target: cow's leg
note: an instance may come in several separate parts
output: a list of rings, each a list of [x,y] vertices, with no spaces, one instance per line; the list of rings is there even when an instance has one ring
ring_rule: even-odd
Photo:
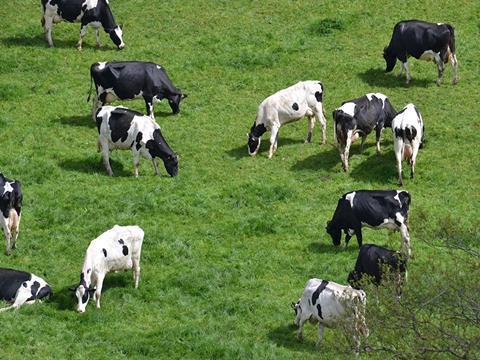
[[[153,101],[153,97],[150,97],[144,96],[145,103],[146,105],[146,109],[147,115],[154,119],[154,114]]]
[[[53,17],[44,15],[44,30],[45,38],[48,43],[49,47],[53,47],[52,33],[53,21]]]
[[[154,167],[154,169],[156,176],[157,176],[161,175],[159,173],[158,166],[156,158],[152,158],[152,162]]]
[[[400,77],[402,75],[404,67],[402,62],[400,62],[400,70],[397,74],[397,77]]]
[[[82,24],[80,31],[80,38],[77,44],[76,45],[77,49],[80,51],[82,50],[82,46],[83,38],[85,37],[87,30],[87,25]]]
[[[346,249],[351,238],[352,237],[348,231],[348,229],[345,236],[345,244],[344,249]]]
[[[353,130],[349,130],[348,132],[347,130],[347,135],[346,144],[344,150],[344,169],[347,173],[349,169],[348,160],[349,156],[349,152],[352,140]]]
[[[414,177],[414,170],[416,162],[416,158],[418,154],[419,144],[415,143],[413,147],[412,153],[411,164],[411,171],[410,178],[413,179]]]
[[[100,36],[99,32],[99,28],[95,28],[96,42],[97,48],[101,48]]]
[[[279,128],[277,125],[273,125],[271,131],[270,142],[270,146],[268,158],[271,159],[276,149],[275,150],[275,145],[277,141],[277,137]]]
[[[311,143],[312,136],[313,130],[315,123],[315,117],[313,116],[308,116],[308,129],[307,136],[305,142],[306,143]]]
[[[140,276],[140,250],[137,256],[132,256],[132,264],[133,276],[135,288],[139,288],[138,287]]]
[[[456,84],[458,81],[458,62],[455,54],[451,54],[449,60],[451,64],[453,72],[453,75],[452,84]]]
[[[361,247],[363,242],[363,239],[361,227],[357,229],[355,229],[355,232],[357,240],[358,246]]]
[[[377,126],[376,129],[376,149],[377,155],[380,155],[381,153],[380,143],[381,139],[381,135],[383,130],[383,126]]]
[[[298,330],[297,336],[298,340],[302,341],[303,339],[303,327],[307,319],[302,317],[299,322],[298,325],[299,329]]]
[[[410,239],[409,232],[408,228],[405,222],[405,218],[398,212],[396,214],[396,220],[397,224],[400,224],[399,227],[402,239],[402,244],[401,253],[407,257],[407,259],[411,257]]]
[[[321,105],[317,105],[317,110],[315,113],[315,117],[316,119],[319,123],[322,129],[322,144],[325,144],[326,142],[326,126],[327,122],[325,117],[323,113],[323,108]],[[334,133],[334,140],[335,138],[335,131]]]
[[[440,86],[443,78],[443,62],[439,55],[435,55],[435,61],[437,65],[438,73],[438,77],[436,82],[437,86]]]
[[[364,144],[366,140],[367,135],[362,135],[362,138],[360,146],[360,153],[363,153],[364,148]]]
[[[15,216],[13,221],[14,221],[12,228],[12,249],[16,249],[17,248],[16,243],[18,237],[19,231],[19,227],[21,216],[21,214],[20,214],[16,216]],[[18,212],[16,213],[18,214]]]
[[[395,155],[397,166],[398,180],[398,184],[403,187],[402,170],[402,165],[404,146],[403,140],[399,138],[395,138],[394,141],[395,142],[394,147]]]
[[[408,60],[406,60],[403,64],[404,69],[405,67],[406,77],[406,84],[408,85],[410,83],[411,79],[410,68],[409,70]]]
[[[105,275],[104,273],[99,273],[97,276],[97,282],[95,291],[95,295],[96,307],[99,308],[100,308],[100,303],[101,295],[103,284],[104,279]]]
[[[316,345],[317,349],[320,348],[320,347],[323,337],[324,328],[322,324],[320,323],[319,322],[318,330],[317,334],[318,334]]]
[[[10,247],[11,233],[9,227],[9,218],[5,218],[2,214],[2,226],[4,231],[4,235],[6,240],[6,255],[9,256],[10,254]]]
[[[99,136],[99,141],[101,145],[102,149],[103,162],[109,176],[113,176],[113,171],[112,171],[109,159],[110,150],[109,149],[108,141],[102,141]]]
[[[138,169],[140,157],[140,152],[132,148],[133,159],[134,169],[134,175],[137,179],[138,177]]]

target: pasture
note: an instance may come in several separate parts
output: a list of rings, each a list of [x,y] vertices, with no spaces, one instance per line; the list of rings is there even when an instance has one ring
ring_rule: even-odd
[[[297,341],[290,302],[297,301],[308,278],[319,277],[344,284],[359,251],[354,237],[346,250],[334,248],[324,228],[342,194],[353,189],[398,189],[391,130],[383,131],[382,155],[375,155],[374,134],[369,135],[363,155],[358,154],[359,142],[351,147],[350,174],[343,173],[338,150],[333,147],[331,111],[343,102],[372,91],[386,94],[397,111],[411,101],[419,108],[425,123],[426,145],[418,155],[415,180],[405,176],[405,189],[411,192],[410,223],[413,258],[409,265],[409,282],[404,295],[405,303],[426,302],[416,315],[450,330],[453,336],[480,337],[478,317],[467,323],[446,312],[448,299],[438,295],[457,288],[478,303],[480,268],[478,257],[454,248],[460,246],[478,254],[480,233],[479,92],[480,88],[478,3],[471,1],[379,1],[145,1],[109,1],[117,22],[123,24],[125,49],[119,52],[102,30],[102,48],[96,50],[94,32],[89,28],[81,53],[75,49],[80,24],[60,23],[53,28],[54,49],[47,48],[40,22],[40,1],[11,0],[0,3],[0,131],[2,142],[0,172],[23,183],[24,205],[17,250],[6,258],[2,237],[0,265],[32,272],[48,281],[56,294],[46,302],[2,314],[0,359],[44,358],[231,358],[284,359],[348,358],[353,356],[340,332],[326,329],[321,351],[315,349],[316,327],[306,324],[304,343]],[[116,151],[110,156],[115,177],[108,177],[97,149],[97,129],[91,118],[91,103],[86,102],[90,84],[89,69],[93,61],[142,60],[162,64],[174,83],[190,96],[182,103],[180,115],[172,116],[166,101],[156,105],[156,118],[168,143],[180,156],[179,176],[171,179],[160,164],[161,176],[156,178],[150,161],[141,159],[138,179],[134,179],[131,151]],[[77,283],[88,243],[115,224],[137,224],[145,230],[139,289],[134,289],[130,271],[106,276],[100,311],[90,303],[85,314],[76,314],[74,297],[67,288]],[[267,96],[298,81],[310,79],[323,81],[328,143],[320,147],[321,127],[315,126],[312,144],[304,144],[308,123],[304,120],[280,128],[278,152],[268,161],[268,132],[256,157],[248,157],[245,136],[254,121],[258,104]],[[446,66],[442,87],[435,86],[437,71],[432,63],[410,60],[413,81],[408,87],[394,73],[385,74],[382,53],[396,21],[414,18],[455,25],[460,83],[451,86],[452,67]],[[407,326],[393,326],[382,310],[384,303],[368,302],[372,353],[361,357],[382,359],[400,350],[405,356],[450,357],[455,354],[432,351],[418,352],[421,337]],[[400,249],[400,234],[366,229],[363,242]],[[142,99],[122,104],[145,113]],[[468,357],[478,356],[478,337]],[[443,345],[431,340],[432,350]]]

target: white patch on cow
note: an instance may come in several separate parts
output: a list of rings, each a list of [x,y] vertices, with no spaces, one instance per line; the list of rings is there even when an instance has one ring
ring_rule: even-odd
[[[162,67],[158,65],[156,65],[157,69],[161,69]]]
[[[402,207],[402,204],[399,198],[399,193],[401,192],[397,190],[397,195],[394,196],[394,199],[398,201],[400,207]]]
[[[404,223],[405,219],[401,213],[399,212],[398,212],[394,215],[396,216],[396,220],[402,224]]]
[[[443,25],[445,23],[437,23],[437,25]]]
[[[11,192],[13,191],[13,187],[10,185],[14,183],[12,182],[6,182],[4,188],[4,190],[3,194],[4,196],[7,192]]]
[[[105,102],[108,103],[110,103],[117,99],[118,99],[118,97],[114,91],[113,88],[109,88],[104,90],[107,94],[105,98]],[[100,91],[99,92],[100,94]]]
[[[103,70],[105,68],[106,64],[106,62],[98,62],[98,68],[99,70]],[[99,90],[101,87],[102,86],[99,86]]]
[[[350,204],[353,209],[354,204],[353,203],[354,198],[356,194],[356,192],[351,192],[353,193],[348,193],[345,197],[350,203]]]
[[[348,233],[351,237],[352,236],[355,234],[355,230],[353,229],[348,229]]]
[[[342,110],[345,113],[353,117],[355,113],[355,103],[351,102],[348,102],[342,105],[342,106],[338,108],[338,110]]]
[[[123,33],[122,29],[118,26],[117,26],[114,31],[115,31],[115,32],[117,36],[121,41],[121,45],[120,43],[119,48],[123,48],[125,45],[123,41]]]
[[[383,110],[385,106],[385,102],[387,98],[387,96],[381,93],[368,93],[366,95],[369,101],[372,101],[373,96],[374,96],[382,101],[383,105],[382,104],[382,108]]]
[[[85,8],[88,10],[90,10],[96,7],[97,7],[98,1],[99,0],[87,0],[81,5],[85,5],[85,3],[87,7]]]
[[[432,61],[439,57],[440,52],[433,52],[432,50],[428,50],[424,52],[423,53],[420,57],[421,60],[430,61]]]

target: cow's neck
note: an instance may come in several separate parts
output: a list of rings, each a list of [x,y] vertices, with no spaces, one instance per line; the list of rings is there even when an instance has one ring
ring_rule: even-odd
[[[101,16],[101,22],[103,27],[106,32],[110,32],[111,31],[117,26],[115,20],[111,11],[109,7],[107,5],[103,12],[103,16]]]
[[[85,259],[84,264],[82,269],[83,279],[85,282],[85,287],[88,288],[90,287],[91,283],[91,279],[93,270],[92,261],[91,261],[89,256],[87,255]]]
[[[267,130],[264,124],[254,124],[251,131],[252,135],[256,137],[261,137]]]

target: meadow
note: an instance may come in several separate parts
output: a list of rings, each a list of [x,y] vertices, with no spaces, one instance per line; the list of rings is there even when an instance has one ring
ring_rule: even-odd
[[[327,329],[320,351],[315,348],[316,327],[306,324],[304,343],[297,341],[290,302],[298,300],[308,278],[317,277],[343,283],[355,263],[358,247],[354,238],[346,250],[334,247],[324,229],[341,195],[355,189],[398,189],[391,131],[384,131],[381,156],[375,155],[374,136],[369,135],[363,155],[358,153],[359,143],[352,146],[349,174],[342,171],[338,150],[333,147],[331,111],[345,101],[373,91],[386,94],[397,111],[411,101],[419,108],[425,122],[426,146],[419,153],[415,180],[406,179],[404,188],[411,193],[410,222],[413,257],[409,265],[409,281],[403,298],[405,304],[425,303],[423,308],[410,308],[417,316],[451,332],[451,338],[472,339],[465,357],[479,357],[480,327],[478,308],[470,306],[469,321],[460,320],[447,311],[451,290],[477,304],[480,287],[480,214],[479,99],[480,87],[479,2],[465,1],[261,1],[233,0],[109,1],[117,22],[122,23],[126,48],[119,52],[102,31],[102,48],[96,49],[94,32],[89,28],[81,53],[75,49],[80,24],[60,23],[53,28],[54,48],[47,48],[40,22],[40,0],[8,0],[0,3],[0,133],[2,138],[0,172],[23,183],[24,205],[17,250],[9,257],[4,255],[4,241],[0,242],[0,266],[30,271],[44,278],[52,285],[55,295],[46,302],[1,314],[0,359],[48,358],[67,359],[177,358],[314,359],[351,358],[349,345],[338,331]],[[190,96],[182,102],[180,115],[172,116],[167,103],[156,104],[156,117],[169,144],[181,157],[178,177],[170,178],[161,165],[161,176],[156,178],[150,161],[141,159],[139,179],[134,178],[131,152],[113,151],[111,158],[115,178],[108,177],[97,149],[97,129],[91,118],[91,103],[86,102],[90,83],[89,68],[93,62],[116,60],[149,60],[164,66],[173,82]],[[304,144],[308,124],[301,120],[280,129],[278,152],[268,161],[268,135],[256,157],[247,156],[246,135],[254,120],[258,104],[269,95],[296,82],[309,79],[323,81],[327,121],[327,145],[320,145],[321,127],[315,127],[312,144]],[[139,289],[134,289],[130,272],[110,274],[105,281],[100,311],[90,303],[85,314],[76,314],[74,297],[67,289],[78,282],[88,242],[116,224],[137,224],[145,230]],[[395,22],[414,18],[455,25],[460,83],[451,86],[452,67],[446,66],[442,87],[435,86],[437,72],[434,64],[411,60],[412,83],[406,87],[404,77],[384,73],[383,47],[388,44]],[[372,352],[361,357],[448,358],[463,354],[461,343],[453,352],[443,351],[441,342],[391,319],[386,304],[372,300],[368,302]],[[366,229],[363,242],[400,249],[400,234]],[[144,113],[142,99],[123,104]]]

